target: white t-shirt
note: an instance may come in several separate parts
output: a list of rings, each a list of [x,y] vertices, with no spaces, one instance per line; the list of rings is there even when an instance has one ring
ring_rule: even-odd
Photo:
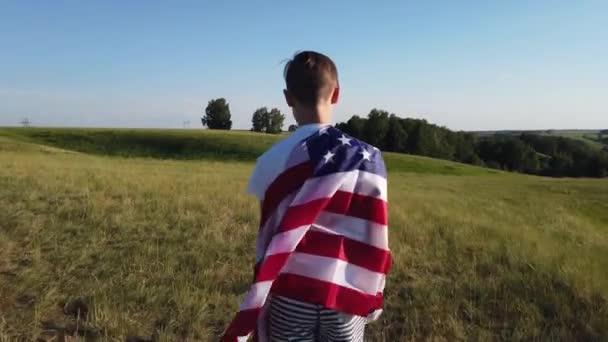
[[[273,146],[261,156],[257,160],[255,168],[250,178],[249,183],[247,188],[247,192],[255,196],[262,202],[266,191],[268,187],[280,173],[284,171],[289,155],[298,143],[315,133],[321,128],[329,124],[309,124],[300,127],[288,137]]]

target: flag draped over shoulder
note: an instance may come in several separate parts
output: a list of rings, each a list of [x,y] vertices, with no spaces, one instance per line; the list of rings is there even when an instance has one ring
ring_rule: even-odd
[[[365,143],[347,136],[335,128],[327,126],[306,139],[291,152],[285,169],[271,184],[266,191],[262,206],[262,214],[257,243],[255,278],[236,316],[222,337],[222,341],[244,341],[257,330],[261,340],[263,335],[258,328],[259,323],[264,323],[263,310],[269,294],[282,296],[310,303],[318,304],[330,309],[365,317],[382,307],[385,278],[391,266],[391,259],[388,244],[387,182],[385,166],[379,151]]]

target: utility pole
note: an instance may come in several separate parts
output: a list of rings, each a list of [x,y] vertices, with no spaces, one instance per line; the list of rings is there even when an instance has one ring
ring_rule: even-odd
[[[31,126],[31,122],[28,118],[24,118],[20,123],[21,123],[22,127],[29,127]]]

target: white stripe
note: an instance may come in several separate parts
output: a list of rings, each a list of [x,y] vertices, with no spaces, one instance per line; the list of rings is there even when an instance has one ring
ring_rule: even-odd
[[[368,322],[372,322],[377,320],[381,315],[383,311],[382,309],[378,309],[372,312],[366,317],[366,321]]]
[[[268,295],[273,282],[274,281],[268,281],[258,282],[253,284],[248,291],[244,300],[240,307],[240,311],[256,308],[262,307],[264,304]]]
[[[313,178],[307,180],[300,190],[292,205],[298,205],[306,203],[316,199],[332,197],[336,191],[343,191],[376,198],[387,201],[387,184],[386,179],[373,173],[357,170],[353,170],[346,172],[340,172]]]
[[[306,225],[275,235],[271,241],[268,247],[266,252],[266,256],[282,253],[286,253],[294,251],[298,244],[302,239],[305,233],[308,231],[309,225]]]
[[[361,195],[378,198],[386,202],[388,198],[387,191],[387,179],[383,177],[373,173],[359,170],[359,176],[355,187],[354,192]]]
[[[301,142],[298,142],[294,147],[287,160],[286,165],[284,171],[299,164],[303,163],[309,160],[309,154],[307,150]]]
[[[256,247],[256,263],[263,259],[267,248],[287,209],[297,194],[295,193],[288,195],[281,201],[277,207],[273,212],[268,218],[264,225],[258,234],[257,238]]]
[[[351,264],[343,260],[309,254],[294,252],[287,262],[281,273],[288,273],[307,277],[333,283],[341,286],[357,290],[372,295],[377,295],[380,284],[384,281],[385,275]]]
[[[388,235],[387,226],[363,219],[346,215],[327,212],[321,212],[311,229],[327,233],[341,235],[351,239],[385,250],[389,251],[388,242]]]
[[[383,293],[385,289],[386,281],[386,277],[380,284],[378,289],[378,293]]]
[[[357,177],[357,171],[352,171],[346,172],[335,173],[324,176],[307,179],[299,190],[297,195],[292,204],[293,205],[301,205],[317,199],[332,197],[341,187],[348,188],[352,191],[354,189]]]

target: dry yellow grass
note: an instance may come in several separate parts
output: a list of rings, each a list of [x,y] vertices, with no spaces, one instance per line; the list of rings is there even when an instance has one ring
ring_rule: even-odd
[[[88,302],[86,320],[79,319],[81,326],[94,328],[100,341],[124,340],[131,335],[163,341],[188,340],[214,340],[233,315],[250,280],[258,212],[257,203],[242,192],[253,164],[237,162],[179,161],[93,156],[46,149],[0,137],[0,337],[0,341],[33,340],[48,324],[65,325],[77,320],[64,312],[65,303],[81,296]],[[379,322],[370,327],[368,338],[373,341],[430,340],[539,340],[608,339],[608,182],[604,180],[559,180],[508,174],[463,176],[398,172],[390,172],[390,235],[395,265],[388,282],[386,313]]]

